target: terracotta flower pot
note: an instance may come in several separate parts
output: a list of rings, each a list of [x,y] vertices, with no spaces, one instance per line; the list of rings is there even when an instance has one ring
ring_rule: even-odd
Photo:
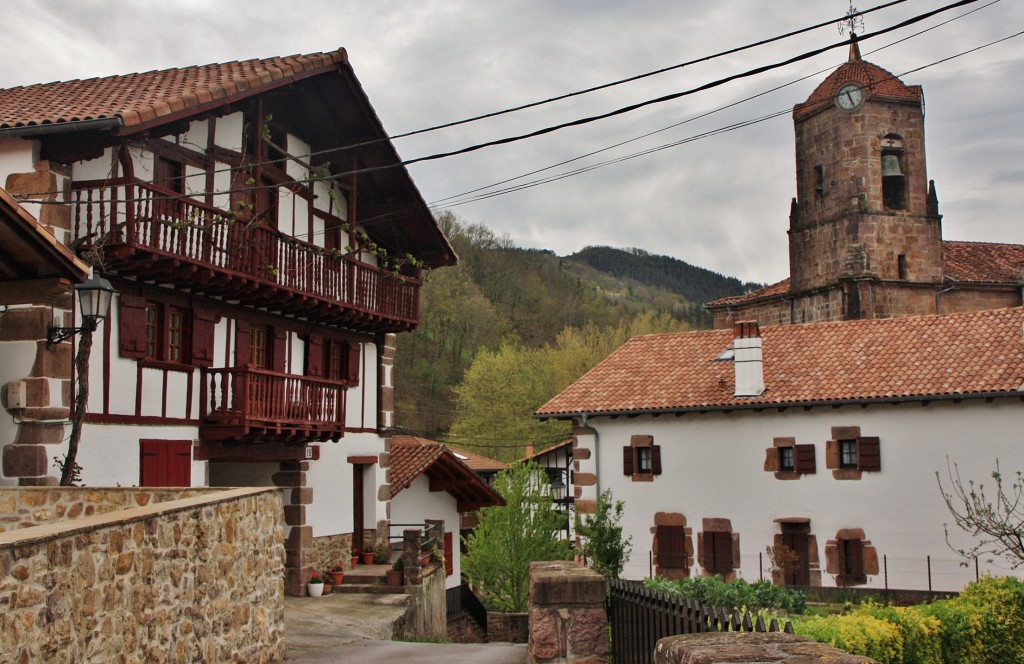
[[[401,570],[390,569],[386,571],[387,583],[388,586],[397,587],[403,585],[404,577],[404,572]]]
[[[371,551],[372,552],[365,552],[361,554],[361,560],[362,564],[367,565],[373,564],[375,554]]]
[[[332,585],[342,585],[343,581],[343,572],[331,572],[331,579]]]

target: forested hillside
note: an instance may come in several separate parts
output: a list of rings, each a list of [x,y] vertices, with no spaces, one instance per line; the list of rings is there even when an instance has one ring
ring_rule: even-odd
[[[460,257],[460,265],[431,272],[422,292],[422,321],[415,333],[400,335],[396,363],[396,426],[500,459],[518,458],[527,443],[546,444],[564,440],[569,428],[558,423],[539,423],[530,416],[534,410],[634,334],[677,331],[706,326],[709,321],[701,306],[703,300],[741,293],[747,285],[667,257],[647,255],[640,251],[592,247],[564,259],[551,252],[520,248],[482,225],[462,223],[449,213],[442,213],[438,219]]]

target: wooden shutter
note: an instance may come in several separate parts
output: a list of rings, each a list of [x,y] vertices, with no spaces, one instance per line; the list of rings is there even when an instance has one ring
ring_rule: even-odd
[[[192,354],[191,363],[203,367],[213,366],[215,345],[215,329],[218,318],[217,314],[201,309],[192,311]]]
[[[811,444],[794,445],[794,464],[796,472],[801,473],[812,474],[816,473],[815,445]]]
[[[145,357],[146,347],[146,302],[144,298],[132,295],[122,294],[120,300],[119,334],[120,348],[121,357],[140,358]]]
[[[453,548],[453,533],[449,531],[444,533],[444,546],[445,568],[445,577],[453,575],[454,571]]]
[[[235,366],[239,367],[250,364],[251,348],[251,322],[240,320],[236,322],[235,343]]]
[[[630,476],[634,474],[634,460],[633,447],[629,446],[625,446],[623,449],[623,473]]]
[[[285,370],[285,363],[287,356],[287,346],[288,336],[287,331],[277,328],[272,328],[271,332],[273,340],[271,350],[270,367],[272,371],[283,373]]]
[[[713,532],[715,533],[705,533],[705,539],[710,534],[713,545],[713,550],[712,571],[721,574],[725,574],[733,569],[732,542],[732,533],[728,532]],[[705,547],[707,546],[707,542],[705,542]]]
[[[190,473],[192,457],[191,453],[192,443],[187,440],[140,440],[140,486],[149,487],[186,487],[191,485]]]
[[[860,437],[857,441],[857,452],[858,468],[863,471],[880,471],[880,441],[878,437]]]
[[[662,472],[662,465],[661,460],[660,445],[651,445],[651,466],[653,475],[660,475]]]
[[[849,568],[844,570],[849,577],[864,577],[863,540],[857,540],[841,540],[847,551],[843,551],[848,555]]]
[[[791,563],[790,567],[786,572],[785,582],[790,585],[809,586],[809,535],[805,533],[782,533],[782,543],[794,553],[798,559]]]
[[[360,344],[356,342],[346,342],[345,367],[345,380],[351,385],[358,385],[360,377]]]
[[[686,568],[686,535],[684,526],[676,525],[660,525],[655,529],[658,542],[657,564],[663,568]]]
[[[305,374],[308,376],[320,377],[324,376],[325,346],[323,338],[318,335],[310,334],[307,340],[306,347],[306,361]]]

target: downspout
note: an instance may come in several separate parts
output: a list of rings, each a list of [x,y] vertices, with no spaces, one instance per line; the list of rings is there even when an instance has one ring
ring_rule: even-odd
[[[944,276],[944,279],[949,282],[949,286],[937,292],[935,296],[935,314],[938,315],[941,313],[940,308],[940,300],[942,295],[947,292],[954,290],[957,284],[956,280],[948,276]]]

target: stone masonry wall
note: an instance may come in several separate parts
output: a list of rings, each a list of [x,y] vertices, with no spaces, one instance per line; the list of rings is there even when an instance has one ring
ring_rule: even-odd
[[[142,507],[152,504],[189,497],[222,492],[221,488],[180,488],[172,489],[150,488],[98,488],[64,487],[60,488],[22,488],[15,490],[0,490],[0,533],[62,520],[103,514],[131,507]]]
[[[657,664],[681,664],[691,662],[699,662],[704,664],[748,662],[771,662],[779,664],[805,664],[809,662],[827,662],[831,664],[877,664],[876,660],[864,656],[852,655],[827,644],[818,643],[808,638],[781,633],[733,632],[680,635],[658,640],[654,653],[653,661]]]
[[[284,659],[282,499],[278,490],[245,488],[208,493],[182,492],[190,497],[117,510],[62,522],[49,520],[49,514],[42,514],[41,525],[0,533],[0,652],[9,662],[134,661],[272,662]],[[137,504],[140,489],[125,489],[124,505]],[[83,505],[111,505],[114,501],[89,503],[90,490],[69,489],[83,495]],[[47,490],[8,489],[4,493]],[[62,504],[48,501],[41,509]]]
[[[578,563],[569,561],[531,562],[529,588],[529,633],[528,660],[531,664],[553,663],[604,664],[611,661],[607,614],[605,606],[606,586],[604,577]]]

